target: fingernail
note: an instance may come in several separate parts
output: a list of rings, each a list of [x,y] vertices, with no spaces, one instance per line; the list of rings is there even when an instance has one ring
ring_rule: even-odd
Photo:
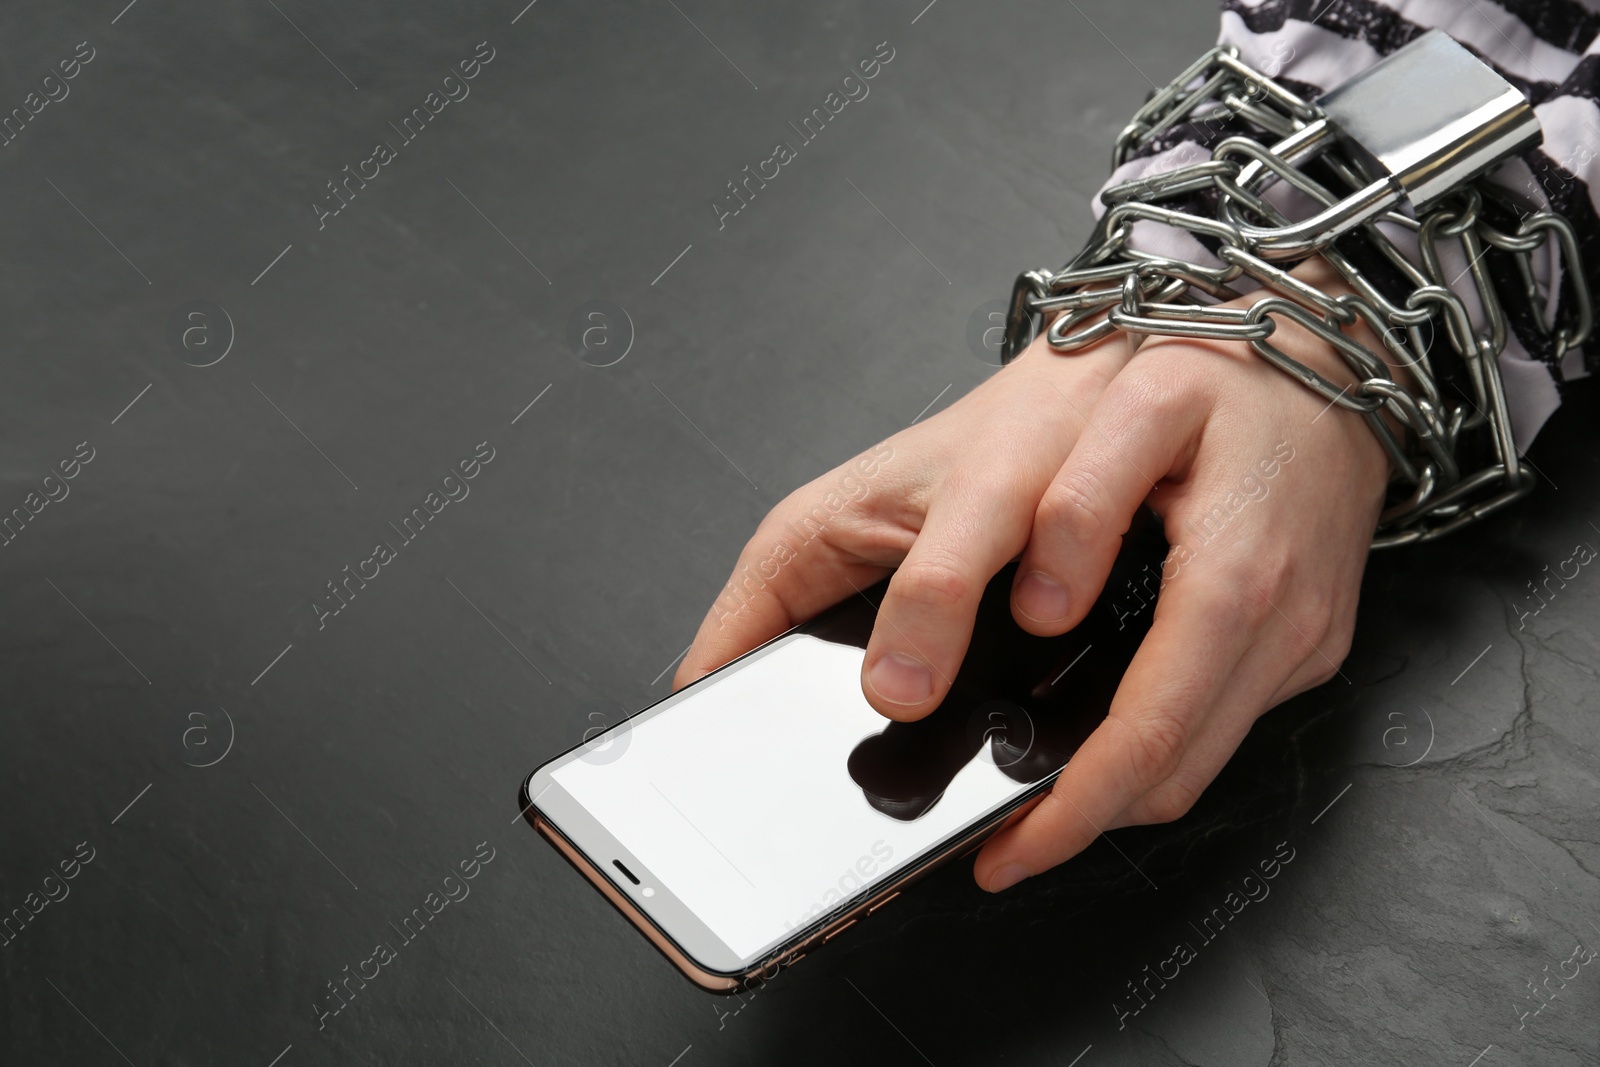
[[[876,693],[886,701],[902,705],[917,705],[928,699],[933,690],[933,681],[930,669],[918,660],[898,652],[892,652],[881,656],[869,671],[869,681]]]
[[[1062,584],[1043,572],[1038,570],[1027,573],[1017,588],[1016,599],[1018,607],[1023,613],[1041,621],[1054,621],[1066,616],[1069,609],[1069,597],[1066,589]]]
[[[1030,872],[1020,864],[1010,863],[999,867],[990,877],[988,881],[987,890],[992,893],[998,893],[1011,887],[1030,876]]]

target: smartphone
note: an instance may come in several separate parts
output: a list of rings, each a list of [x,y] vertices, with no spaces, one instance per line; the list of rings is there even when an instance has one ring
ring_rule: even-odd
[[[1045,790],[1106,712],[1115,688],[1154,611],[1165,546],[1149,521],[1129,537],[1104,594],[1081,625],[1060,638],[1036,638],[1015,625],[1008,603],[1016,564],[1004,568],[986,589],[971,646],[946,698],[932,714],[912,724],[888,721],[867,703],[860,690],[860,668],[886,581],[849,599],[542,765],[524,781],[519,799],[526,819],[682,973],[704,990],[730,993],[771,977],[885,905],[928,871],[972,849]]]

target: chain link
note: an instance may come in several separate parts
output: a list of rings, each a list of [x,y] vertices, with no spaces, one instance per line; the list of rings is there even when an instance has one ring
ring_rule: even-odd
[[[1010,303],[1002,358],[1010,360],[1032,341],[1045,315],[1057,315],[1047,330],[1047,343],[1059,353],[1075,352],[1115,332],[1236,340],[1329,402],[1364,417],[1392,462],[1395,477],[1374,537],[1374,548],[1431,540],[1503,507],[1532,490],[1534,474],[1517,458],[1498,363],[1508,336],[1506,305],[1519,308],[1551,343],[1557,359],[1586,340],[1592,327],[1591,302],[1573,227],[1560,215],[1515,204],[1508,192],[1480,178],[1460,186],[1417,215],[1394,184],[1344,147],[1323,110],[1246,65],[1229,45],[1209,51],[1141,107],[1115,142],[1113,169],[1178,125],[1243,121],[1263,131],[1273,144],[1235,135],[1218,142],[1208,158],[1103,190],[1104,214],[1084,251],[1060,271],[1034,270],[1018,275]],[[1281,319],[1302,326],[1338,353],[1356,380],[1342,386],[1286,354],[1270,340]],[[1127,243],[1137,222],[1177,228],[1214,245],[1221,267],[1139,252]],[[1554,242],[1568,283],[1565,321],[1551,322],[1535,283],[1531,257]],[[1342,276],[1354,293],[1334,296],[1293,276],[1286,267],[1318,253]],[[1410,289],[1400,300],[1346,255],[1354,241]],[[1264,194],[1274,185],[1291,189],[1318,207],[1310,218],[1292,220]],[[1460,470],[1465,434],[1486,434],[1495,458],[1473,472]],[[1508,256],[1519,285],[1497,286],[1486,258]],[[1342,330],[1360,322],[1380,337],[1389,361]],[[1201,192],[1216,197],[1215,215],[1196,215],[1175,203]],[[1513,233],[1498,228],[1486,218],[1485,200],[1522,219]],[[1233,284],[1243,279],[1265,291],[1247,308],[1217,306],[1244,296]],[[1436,363],[1447,354],[1460,362],[1460,386],[1443,384]],[[1478,324],[1452,285],[1469,278],[1480,312]],[[1447,278],[1442,250],[1454,244],[1467,268]],[[1403,236],[1416,242],[1409,255],[1397,241]]]

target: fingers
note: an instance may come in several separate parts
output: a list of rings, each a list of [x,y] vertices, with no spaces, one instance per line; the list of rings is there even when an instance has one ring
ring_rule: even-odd
[[[745,547],[726,586],[707,614],[675,674],[672,689],[677,690],[860,590],[880,580],[890,569],[849,556],[820,541],[807,545],[804,560],[787,566],[774,555],[773,546],[784,542],[765,539],[759,534]],[[800,560],[796,552],[779,552],[786,562]]]
[[[1019,567],[1012,598],[1013,614],[1024,629],[1044,637],[1064,633],[1080,621],[1098,597],[1135,513],[1160,480],[1181,464],[1209,414],[1209,408],[1198,396],[1175,391],[1147,376],[1138,387],[1113,385],[1102,398],[1083,434],[1038,505],[1028,546]]]
[[[1236,670],[1274,609],[1246,583],[1233,583],[1214,571],[1196,570],[1171,583],[1161,596],[1152,627],[1127,671],[1105,721],[1071,759],[1046,798],[1030,814],[986,843],[975,864],[975,878],[985,888],[995,892],[1059,863],[1085,848],[1100,832],[1116,824],[1125,809],[1172,778],[1216,709],[1259,706],[1282,682],[1287,670],[1272,657],[1262,659],[1253,671]]]
[[[839,491],[826,488],[840,481],[836,472],[796,492],[772,510],[743,549],[730,578],[703,621],[673,680],[675,691],[882,578],[908,549],[916,533],[894,517],[863,517],[859,509],[840,505]],[[890,447],[882,444],[868,456],[894,455]],[[854,552],[839,547],[840,540],[853,542]],[[861,499],[846,491],[846,497],[858,505]],[[872,467],[866,477],[883,477]],[[853,467],[860,470],[865,458],[854,461]]]
[[[1331,608],[1293,590],[1256,587],[1272,606],[1262,631],[1233,672],[1233,685],[1217,703],[1190,745],[1179,767],[1168,779],[1135,801],[1111,823],[1111,827],[1171,822],[1185,815],[1242,743],[1259,714],[1337,676],[1350,646],[1354,625],[1354,590],[1347,602]],[[1232,579],[1245,585],[1251,581],[1248,576]],[[1324,629],[1314,626],[1312,620],[1324,620]],[[1268,693],[1274,679],[1280,683]]]
[[[1186,815],[1238,748],[1258,717],[1257,713],[1280,702],[1274,694],[1259,707],[1247,702],[1252,690],[1257,695],[1271,680],[1282,676],[1286,667],[1282,643],[1258,638],[1236,665],[1230,686],[1214,704],[1202,723],[1198,726],[1179,766],[1167,779],[1134,801],[1105,828],[1172,822]],[[1239,686],[1239,678],[1259,678],[1254,686]]]
[[[1133,351],[1121,334],[1087,348],[1065,361],[1049,350],[1042,335],[1005,372],[991,378],[945,410],[890,439],[854,462],[862,495],[850,499],[824,535],[790,536],[819,498],[836,497],[844,467],[810,485],[775,508],[744,552],[727,587],[708,615],[673,679],[679,688],[882,577],[904,560],[910,571],[896,580],[867,660],[884,660],[883,692],[901,695],[922,683],[915,664],[926,666],[934,679],[931,693],[943,694],[959,663],[982,589],[1000,566],[1020,552],[1037,499],[1077,434],[1083,416]],[[1008,511],[1026,498],[1002,549],[981,529],[997,506]],[[937,697],[899,705],[874,691],[863,676],[863,690],[878,709],[912,718],[932,708]],[[949,497],[981,510],[962,516],[958,508],[938,522],[927,517],[934,497]],[[870,502],[863,491],[875,467],[894,457],[894,473],[886,482],[872,482]],[[951,491],[975,479],[994,487],[988,496],[973,490]],[[912,559],[906,560],[921,533],[934,534]],[[945,624],[939,607],[949,604],[956,612]],[[947,570],[945,560],[974,562]]]
[[[936,708],[947,693],[969,645],[977,609],[988,581],[1024,547],[1036,499],[1048,471],[988,470],[976,466],[955,472],[944,482],[907,557],[891,579],[863,662],[862,683],[867,700],[882,713],[897,720],[917,719]]]

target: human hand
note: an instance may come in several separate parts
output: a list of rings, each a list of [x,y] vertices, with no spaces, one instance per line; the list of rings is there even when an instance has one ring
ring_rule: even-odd
[[[676,689],[894,571],[863,661],[863,692],[871,704],[893,720],[918,720],[941,702],[968,646],[977,602],[989,578],[1026,546],[1013,595],[1013,613],[1024,628],[1040,635],[1062,634],[1081,620],[1100,592],[1133,514],[1145,500],[1162,515],[1171,551],[1152,628],[1128,670],[1109,715],[1038,804],[985,845],[974,868],[978,882],[995,892],[1078,853],[1103,829],[1179,818],[1215,776],[1261,712],[1334,676],[1351,638],[1360,579],[1387,478],[1387,458],[1361,418],[1326,402],[1240,344],[1151,337],[1130,362],[1130,339],[1115,335],[1095,347],[1065,358],[1036,343],[1013,363],[945,411],[791,494],[760,524],[675,676]],[[1284,320],[1273,343],[1336,382],[1349,379],[1338,356],[1315,336]],[[1315,260],[1294,273],[1327,291],[1340,291],[1330,269]],[[1376,337],[1360,326],[1351,332],[1372,351],[1384,352]]]
[[[893,572],[863,663],[862,689],[870,704],[893,719],[917,718],[939,706],[967,650],[979,601],[989,580],[1026,546],[1040,499],[1071,451],[1097,398],[1131,355],[1130,339],[1120,333],[1067,359],[1050,351],[1041,338],[1003,369],[945,410],[793,492],[770,512],[743,550],[726,587],[708,614],[673,680],[679,688]]]
[[[1361,577],[1388,478],[1388,458],[1361,416],[1328,403],[1241,344],[1153,336],[1105,389],[1075,447],[1040,503],[1013,592],[1013,613],[1022,627],[1038,635],[1060,634],[1077,624],[1096,601],[1133,514],[1146,500],[1163,519],[1170,551],[1150,631],[1125,674],[1108,714],[1038,804],[987,842],[975,861],[975,879],[994,892],[1075,856],[1105,829],[1179,819],[1218,773],[1261,712],[1335,676],[1351,642]],[[1281,319],[1272,343],[1339,384],[1351,377],[1326,341]],[[1318,259],[1295,272],[1325,290],[1335,290],[1331,271]],[[1365,327],[1348,332],[1376,353],[1385,351]]]

